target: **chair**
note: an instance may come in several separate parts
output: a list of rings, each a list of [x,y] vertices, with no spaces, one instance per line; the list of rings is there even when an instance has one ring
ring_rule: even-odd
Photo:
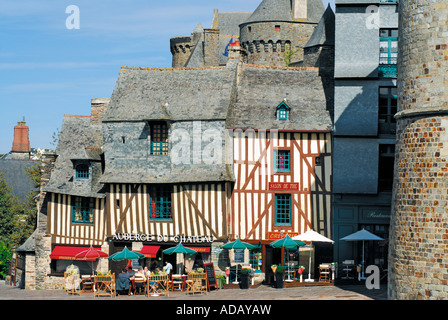
[[[206,283],[204,284],[206,281],[206,274],[204,273],[193,273],[188,275],[188,278],[186,282],[187,286],[187,294],[203,293],[207,294],[207,287]]]
[[[94,282],[94,281],[90,275],[81,275],[81,283],[82,293],[91,292],[93,292]]]
[[[153,296],[165,295],[169,296],[168,286],[169,280],[169,275],[153,275],[148,277],[147,278],[147,283],[145,291],[145,295],[149,297],[150,295]]]
[[[131,283],[129,278],[119,277],[118,277],[115,282],[115,288],[118,296],[130,295],[131,291]]]
[[[64,287],[67,294],[79,294],[79,278],[78,274],[75,274],[75,275],[65,272],[64,273]]]
[[[325,282],[330,283],[331,281],[330,275],[331,273],[331,269],[330,265],[323,264],[319,266],[319,282]]]
[[[115,275],[113,274],[110,276],[95,276],[94,279],[94,297],[104,296],[108,296],[113,297],[116,295],[116,284]]]
[[[169,289],[172,291],[182,291],[186,288],[184,288],[184,283],[181,275],[172,275],[171,278],[171,280],[169,280]]]
[[[146,284],[146,280],[141,277],[135,277],[134,284],[135,282],[135,286],[134,295],[145,295],[146,293],[146,287],[145,289]]]

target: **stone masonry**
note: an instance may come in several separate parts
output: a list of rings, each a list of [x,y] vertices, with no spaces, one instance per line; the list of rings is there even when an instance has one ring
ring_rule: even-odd
[[[446,87],[448,64],[448,23],[448,3],[444,0],[408,0],[400,2],[399,64],[398,69],[399,112],[396,116],[398,126],[397,135],[395,169],[389,254],[389,298],[406,300],[415,299],[448,299],[448,165],[447,160],[448,152],[448,110],[447,106],[448,94]]]

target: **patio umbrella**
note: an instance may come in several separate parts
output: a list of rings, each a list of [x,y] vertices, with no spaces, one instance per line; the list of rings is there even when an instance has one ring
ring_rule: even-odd
[[[307,244],[299,240],[294,240],[287,234],[284,238],[276,240],[269,245],[275,248],[280,248],[284,247],[286,249],[296,249],[300,246],[304,246]],[[288,269],[289,271],[289,253],[288,255]],[[288,280],[290,281],[290,274],[288,271]]]
[[[293,237],[292,239],[295,240],[307,241],[310,242],[309,260],[309,264],[308,279],[304,280],[310,282],[314,281],[314,279],[311,279],[311,254],[312,242],[327,242],[334,243],[334,241],[326,237],[325,237],[318,233],[313,230],[310,230],[304,233]]]
[[[114,254],[109,257],[108,259],[114,261],[131,260],[144,258],[145,257],[144,254],[142,254],[138,252],[130,251],[125,245],[125,248],[121,251]]]
[[[93,261],[97,260],[96,259],[108,257],[108,254],[104,252],[99,249],[97,249],[92,246],[90,246],[90,248],[80,252],[79,253],[75,255],[75,260],[84,261],[92,261],[92,275],[94,275],[93,265]]]
[[[242,242],[238,237],[235,241],[227,243],[226,244],[222,246],[222,248],[231,250],[232,249],[237,250],[254,249],[257,247],[253,245],[245,242]],[[234,282],[232,283],[236,284],[240,283],[237,281],[238,273],[238,268],[236,268],[236,277]]]
[[[238,237],[235,241],[227,243],[226,244],[222,246],[222,248],[227,249],[234,249],[238,250],[247,249],[255,249],[256,247],[257,246],[244,242],[242,242]]]
[[[183,246],[180,242],[177,246],[163,250],[163,253],[166,254],[170,255],[174,253],[190,254],[190,255],[198,253],[197,252],[197,251]]]
[[[370,240],[377,241],[384,240],[383,238],[379,237],[368,231],[363,228],[363,229],[340,239],[340,240],[349,241],[362,241],[363,245],[362,250],[362,272],[361,279],[365,279],[364,274],[364,262],[365,264],[364,257],[364,245],[365,241],[372,241]]]

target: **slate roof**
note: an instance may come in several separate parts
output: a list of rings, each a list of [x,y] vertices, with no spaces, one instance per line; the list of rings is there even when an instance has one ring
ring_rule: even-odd
[[[242,69],[240,83],[236,102],[230,110],[226,126],[232,129],[267,129],[290,130],[320,130],[324,131],[331,130],[332,124],[330,114],[327,108],[327,103],[324,86],[318,68],[278,68],[245,64]],[[291,109],[289,119],[285,121],[276,120],[276,107],[285,100]]]
[[[321,18],[313,33],[308,42],[304,47],[305,48],[316,46],[323,46],[321,45],[330,46],[335,46],[335,15],[333,11],[329,5]]]
[[[8,186],[12,188],[12,194],[18,198],[22,202],[26,201],[29,193],[33,191],[38,191],[38,189],[33,187],[33,182],[26,173],[26,168],[29,168],[35,165],[39,164],[39,161],[31,160],[4,159],[3,159],[0,159],[0,173],[3,173],[2,177],[6,180]]]
[[[81,116],[65,115],[63,121],[56,151],[57,157],[50,179],[43,191],[86,197],[106,197],[102,190],[103,186],[99,183],[98,179],[93,178],[92,182],[85,187],[74,187],[74,167],[73,160],[89,160],[96,161],[100,160],[101,149],[103,142],[101,125],[91,125],[91,116]]]
[[[263,0],[262,2],[248,19],[243,23],[248,23],[266,21],[293,21],[292,17],[291,2],[290,0]]]
[[[210,120],[225,119],[234,93],[235,72],[226,67],[217,67],[193,69],[182,68],[172,69],[122,67],[105,116],[102,122],[116,121],[165,120],[177,121],[188,120]]]
[[[247,20],[252,14],[251,12],[218,12],[216,9],[213,20],[212,29],[220,29],[220,35],[231,35],[239,38],[240,30],[239,25]]]

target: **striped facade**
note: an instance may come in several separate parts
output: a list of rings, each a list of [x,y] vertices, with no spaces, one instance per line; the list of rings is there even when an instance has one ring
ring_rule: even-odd
[[[48,198],[47,211],[47,232],[51,235],[53,244],[90,246],[88,245],[100,246],[104,243],[106,235],[106,225],[107,218],[105,208],[105,199],[94,198],[94,208],[92,208],[93,218],[94,224],[75,223],[73,220],[73,200],[74,196],[62,194],[51,193]]]
[[[95,204],[92,224],[82,224],[73,222],[73,196],[60,194],[51,194],[48,203],[48,211],[47,230],[52,236],[52,244],[57,245],[102,245],[115,234],[120,233],[148,234],[155,236],[163,235],[172,241],[174,236],[206,236],[214,240],[226,238],[227,232],[227,213],[230,206],[230,197],[231,187],[229,183],[210,183],[206,184],[191,184],[173,185],[171,197],[172,211],[172,219],[162,220],[150,220],[150,185],[142,184],[111,184],[106,199],[94,199]]]
[[[331,202],[332,154],[331,134],[326,132],[318,133],[245,131],[235,135],[234,142],[234,173],[237,179],[232,197],[232,213],[230,219],[230,233],[232,238],[237,237],[248,240],[270,240],[270,233],[277,232],[299,234],[312,229],[328,237],[332,236]],[[275,194],[291,194],[291,220],[289,225],[275,225]],[[274,157],[276,150],[288,150],[290,154],[290,168],[288,172],[275,171]]]
[[[204,184],[189,184],[173,185],[171,197],[172,213],[172,220],[150,220],[150,191],[151,185],[143,184],[134,185],[126,184],[111,184],[107,200],[107,208],[110,213],[107,225],[108,235],[110,236],[116,233],[129,232],[142,234],[163,235],[171,238],[178,235],[189,236],[207,236],[218,239],[226,236],[227,223],[225,218],[229,207],[229,198],[230,187],[228,183],[208,183]]]

